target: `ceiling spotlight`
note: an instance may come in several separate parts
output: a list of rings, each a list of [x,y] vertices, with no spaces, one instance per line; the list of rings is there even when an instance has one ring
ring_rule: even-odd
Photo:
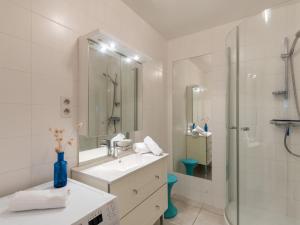
[[[102,44],[100,50],[102,53],[105,53],[107,49],[107,45],[106,44]]]
[[[110,46],[110,50],[114,51],[116,47],[116,44],[113,42],[111,42],[109,48]]]
[[[137,55],[135,55],[133,59],[136,61],[137,61],[141,58]]]
[[[125,59],[127,63],[129,63],[133,60],[132,59],[127,57],[126,59]]]

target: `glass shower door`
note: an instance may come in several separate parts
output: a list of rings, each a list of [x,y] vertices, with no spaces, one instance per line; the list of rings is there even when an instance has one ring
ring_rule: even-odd
[[[238,72],[239,68],[238,53],[238,28],[236,28],[228,34],[226,41],[227,55],[228,68],[227,101],[227,142],[226,183],[227,192],[226,207],[225,212],[226,218],[231,225],[237,225],[239,216],[238,209],[239,211],[238,190],[238,134],[239,132],[237,128],[238,126],[238,94],[237,92],[239,83],[238,82]]]

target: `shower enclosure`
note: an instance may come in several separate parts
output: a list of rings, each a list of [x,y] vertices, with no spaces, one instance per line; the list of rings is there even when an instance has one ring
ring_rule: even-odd
[[[288,2],[271,9],[264,10],[261,14],[248,18],[228,34],[226,44],[228,64],[227,124],[227,199],[225,212],[226,218],[231,225],[300,225],[300,156],[300,117],[298,110],[300,87],[300,42],[296,43],[300,35],[300,0]]]

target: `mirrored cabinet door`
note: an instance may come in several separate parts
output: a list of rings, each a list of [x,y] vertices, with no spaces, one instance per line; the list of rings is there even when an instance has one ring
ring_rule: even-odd
[[[108,51],[104,52],[100,50],[98,45],[91,41],[84,39],[81,40],[80,55],[80,83],[79,120],[82,124],[80,131],[80,135],[88,137],[96,137],[111,136],[120,132],[125,133],[140,130],[142,127],[142,63],[132,60],[117,52]],[[85,102],[87,99],[88,105]]]

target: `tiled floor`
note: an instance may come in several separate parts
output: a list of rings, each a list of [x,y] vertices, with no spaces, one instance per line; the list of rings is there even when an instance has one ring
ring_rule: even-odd
[[[165,225],[224,225],[226,224],[222,215],[217,214],[202,207],[198,207],[190,205],[182,201],[178,200],[174,200],[174,204],[175,204],[178,210],[178,213],[176,217],[172,219],[165,219],[164,224]]]

